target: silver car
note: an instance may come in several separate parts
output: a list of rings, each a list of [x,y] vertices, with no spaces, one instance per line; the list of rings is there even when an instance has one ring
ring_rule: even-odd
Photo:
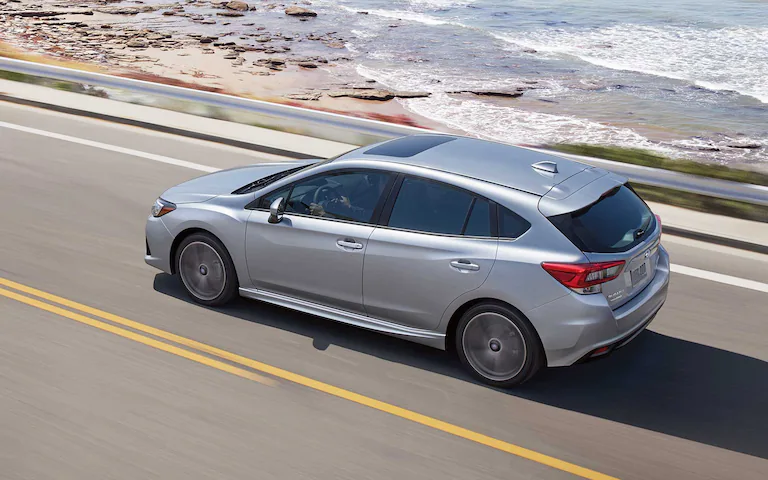
[[[205,305],[221,305],[240,295],[443,349],[454,349],[473,376],[493,386],[510,387],[530,379],[542,366],[565,366],[607,354],[629,342],[650,323],[668,296],[669,256],[660,244],[661,224],[624,178],[601,169],[537,151],[465,137],[435,134],[404,137],[361,148],[325,161],[262,164],[221,171],[185,182],[164,192],[153,207],[146,226],[146,263],[178,276],[193,300]]]

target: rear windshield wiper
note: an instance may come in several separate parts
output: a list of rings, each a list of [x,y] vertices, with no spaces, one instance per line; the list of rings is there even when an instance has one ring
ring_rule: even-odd
[[[645,221],[643,221],[642,225],[634,231],[634,238],[637,239],[641,238],[648,230],[651,224],[653,218],[650,214]]]

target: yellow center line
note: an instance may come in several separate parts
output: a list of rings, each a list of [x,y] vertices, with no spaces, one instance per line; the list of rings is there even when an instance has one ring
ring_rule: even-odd
[[[143,344],[196,362],[229,373],[251,380],[268,385],[274,385],[275,381],[257,374],[228,364],[148,337],[78,314],[19,294],[11,291],[0,288],[0,295],[76,321],[120,336]]]
[[[362,395],[242,356],[137,322],[0,277],[0,284],[101,318],[161,338],[205,352],[264,373],[384,412],[453,435],[563,471],[589,480],[617,480],[616,478],[516,445],[440,420]],[[170,347],[183,352],[185,357],[204,363],[208,362],[221,364],[213,367],[247,378],[251,378],[242,374],[255,375],[227,364],[174,347],[92,319],[0,288],[0,294],[39,308],[133,339],[130,335],[138,337],[141,343],[155,342],[163,347],[157,347],[168,352]],[[199,360],[186,355],[197,356]]]

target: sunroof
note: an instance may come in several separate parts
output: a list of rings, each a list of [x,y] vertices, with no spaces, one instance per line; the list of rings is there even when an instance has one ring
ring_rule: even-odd
[[[410,157],[442,144],[455,140],[455,137],[440,135],[416,135],[393,140],[373,148],[364,152],[366,154],[399,157]]]

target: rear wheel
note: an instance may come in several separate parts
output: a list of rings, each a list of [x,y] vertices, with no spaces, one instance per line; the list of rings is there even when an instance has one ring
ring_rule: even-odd
[[[493,303],[484,303],[473,307],[463,314],[458,323],[455,338],[457,352],[462,363],[475,377],[487,384],[498,387],[507,388],[521,384],[531,378],[541,368],[543,353],[537,335],[528,321],[515,311],[502,305]]]
[[[210,306],[222,305],[233,299],[237,294],[238,284],[234,265],[226,249],[217,238],[207,233],[195,233],[187,237],[182,241],[177,249],[176,258],[176,269],[188,294],[198,303]]]

